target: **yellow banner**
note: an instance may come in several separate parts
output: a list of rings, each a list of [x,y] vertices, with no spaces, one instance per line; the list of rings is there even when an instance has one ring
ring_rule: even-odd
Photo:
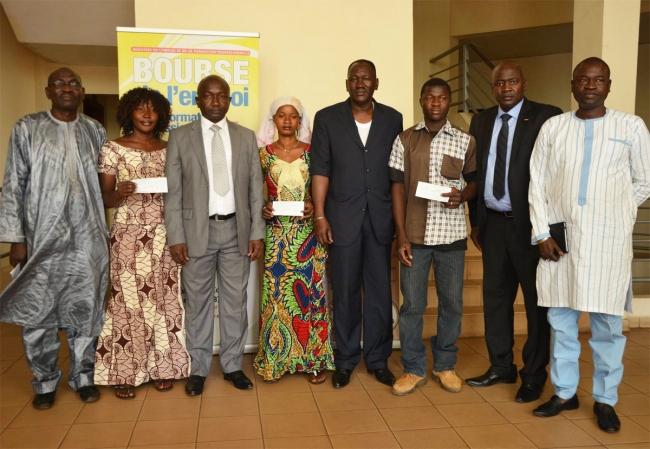
[[[225,79],[231,89],[231,103],[227,118],[252,130],[258,130],[259,112],[259,35],[252,33],[237,33],[126,28],[121,28],[117,29],[118,49],[119,96],[136,87],[149,87],[163,94],[172,105],[172,115],[168,131],[199,119],[201,115],[196,103],[196,90],[200,81],[208,75],[216,74]],[[247,295],[248,324],[246,352],[256,352],[259,328],[259,284],[261,260],[251,264]],[[215,307],[214,351],[218,353],[219,337],[219,305],[215,279],[214,303]]]
[[[196,88],[201,79],[213,74],[223,77],[229,84],[231,91],[231,104],[227,119],[251,129],[257,130],[259,117],[259,35],[251,33],[232,33],[126,28],[117,28],[119,76],[119,96],[136,87],[149,87],[165,95],[172,107],[172,117],[168,131],[184,125],[200,118],[200,112],[196,104]]]

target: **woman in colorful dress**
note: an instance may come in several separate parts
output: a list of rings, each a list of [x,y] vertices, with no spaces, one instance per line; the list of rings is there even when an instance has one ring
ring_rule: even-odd
[[[172,388],[172,379],[188,378],[190,359],[185,347],[184,332],[184,310],[180,295],[180,267],[172,260],[167,243],[164,219],[162,193],[138,193],[137,179],[165,177],[166,143],[161,138],[169,123],[171,111],[168,101],[158,92],[144,88],[135,88],[126,93],[118,102],[117,117],[123,136],[105,144],[100,153],[99,176],[105,208],[114,208],[114,222],[110,232],[111,291],[106,320],[98,342],[95,358],[95,385],[115,385],[117,398],[135,399],[135,387],[152,380],[157,391],[166,391]]]
[[[263,123],[258,134],[261,164],[266,183],[268,199],[263,211],[263,217],[267,220],[265,254],[265,267],[260,321],[259,350],[253,364],[266,382],[275,382],[285,373],[306,373],[310,382],[317,384],[326,381],[324,370],[334,370],[333,351],[331,345],[331,326],[325,299],[323,282],[326,254],[325,249],[317,243],[313,230],[313,206],[311,200],[309,171],[311,134],[308,117],[299,100],[294,97],[286,96],[276,99],[271,105],[269,115]],[[304,201],[303,216],[273,216],[273,201]],[[278,140],[274,140],[276,128],[278,133]]]

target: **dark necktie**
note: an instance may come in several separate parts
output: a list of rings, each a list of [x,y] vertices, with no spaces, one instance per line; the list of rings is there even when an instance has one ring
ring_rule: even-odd
[[[512,117],[506,113],[501,116],[502,121],[502,125],[497,140],[497,149],[495,166],[494,170],[493,187],[493,194],[496,200],[500,200],[505,194],[506,163],[507,155],[507,148],[509,132],[508,120]]]

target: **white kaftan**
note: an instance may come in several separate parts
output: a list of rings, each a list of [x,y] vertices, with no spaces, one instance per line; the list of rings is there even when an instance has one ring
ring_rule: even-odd
[[[538,305],[544,307],[567,307],[581,311],[623,315],[624,309],[630,312],[631,286],[632,235],[638,206],[650,196],[650,135],[642,118],[622,112],[608,109],[605,116],[590,120],[579,119],[572,111],[550,119],[542,126],[533,151],[530,164],[531,176],[529,194],[530,212],[533,229],[533,243],[549,235],[549,224],[566,221],[569,252],[556,263],[551,261],[540,261],[537,272]]]

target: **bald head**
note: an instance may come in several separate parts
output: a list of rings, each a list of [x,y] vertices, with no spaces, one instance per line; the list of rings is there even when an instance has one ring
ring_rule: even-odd
[[[49,75],[48,80],[48,85],[60,79],[66,78],[73,78],[77,80],[81,85],[82,79],[76,72],[71,69],[66,67],[63,67],[56,70]]]
[[[520,64],[514,61],[508,60],[502,62],[495,67],[492,72],[492,79],[494,83],[495,76],[503,70],[507,69],[519,72],[520,79],[525,80],[524,72]]]
[[[524,77],[523,70],[519,64],[513,61],[504,61],[494,68],[492,74],[492,92],[496,101],[504,112],[507,112],[518,104],[523,100],[525,91],[528,86]]]
[[[611,75],[610,69],[608,65],[605,61],[600,58],[596,57],[589,57],[580,62],[574,69],[573,74],[574,80],[576,73],[582,71],[586,65],[598,65],[603,68],[607,78],[609,79]]]

